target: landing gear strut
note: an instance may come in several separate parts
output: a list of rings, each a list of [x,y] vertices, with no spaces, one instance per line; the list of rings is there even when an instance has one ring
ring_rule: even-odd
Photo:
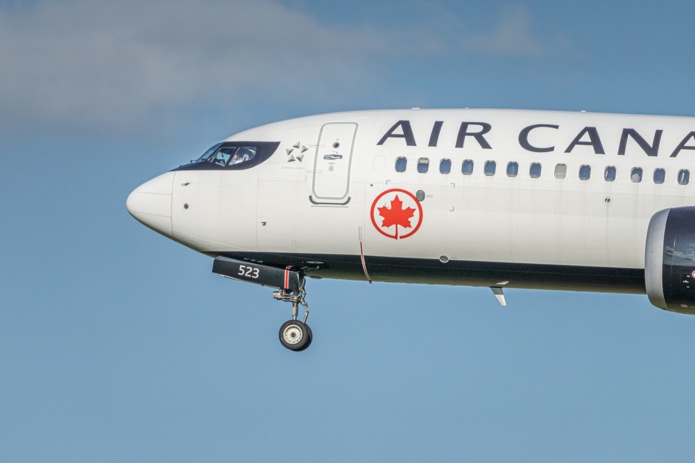
[[[282,288],[272,294],[276,300],[292,303],[292,319],[282,325],[279,334],[279,338],[284,347],[294,351],[301,351],[309,347],[313,339],[312,331],[306,323],[309,314],[308,305],[305,300],[306,295],[304,273],[300,270],[292,270],[293,266],[288,266],[283,269],[260,264],[255,262],[237,260],[223,256],[217,256],[213,264],[213,272],[224,277],[270,287]],[[299,305],[303,306],[305,313],[302,321],[298,321]]]
[[[299,291],[295,294],[287,290],[282,289],[273,293],[273,297],[277,300],[292,303],[292,319],[284,323],[279,330],[279,338],[282,345],[287,349],[299,352],[304,350],[309,347],[313,339],[313,334],[311,329],[306,323],[309,314],[308,305],[305,300],[306,292],[304,288],[305,281],[301,277]],[[303,306],[305,313],[302,321],[298,320],[299,307],[300,303]]]

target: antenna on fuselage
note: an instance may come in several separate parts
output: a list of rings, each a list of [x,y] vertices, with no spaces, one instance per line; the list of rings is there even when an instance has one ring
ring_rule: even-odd
[[[502,307],[506,307],[506,301],[505,296],[503,292],[503,287],[509,283],[509,281],[505,281],[503,282],[498,283],[495,285],[490,287],[490,288]]]

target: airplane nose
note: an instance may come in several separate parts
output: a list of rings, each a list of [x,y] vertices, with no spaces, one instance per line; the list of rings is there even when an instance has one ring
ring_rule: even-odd
[[[137,220],[146,226],[170,238],[173,236],[172,227],[171,212],[174,172],[168,172],[152,179],[144,183],[131,192],[126,201],[126,206],[129,213]]]

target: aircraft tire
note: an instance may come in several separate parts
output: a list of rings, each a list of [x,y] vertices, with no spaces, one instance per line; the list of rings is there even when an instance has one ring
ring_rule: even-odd
[[[279,331],[279,339],[282,345],[286,348],[293,351],[302,351],[311,343],[312,335],[310,330],[307,325],[297,320],[289,320],[282,325]]]
[[[305,324],[304,325],[307,331],[307,338],[308,338],[305,345],[300,349],[297,351],[302,351],[307,349],[311,344],[313,340],[313,333],[309,325]]]

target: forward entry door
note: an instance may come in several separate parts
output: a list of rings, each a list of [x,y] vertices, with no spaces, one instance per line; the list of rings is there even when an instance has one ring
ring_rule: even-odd
[[[321,129],[314,164],[311,201],[316,204],[325,204],[346,205],[350,199],[349,192],[351,164],[354,142],[358,125],[357,123],[326,123]]]

